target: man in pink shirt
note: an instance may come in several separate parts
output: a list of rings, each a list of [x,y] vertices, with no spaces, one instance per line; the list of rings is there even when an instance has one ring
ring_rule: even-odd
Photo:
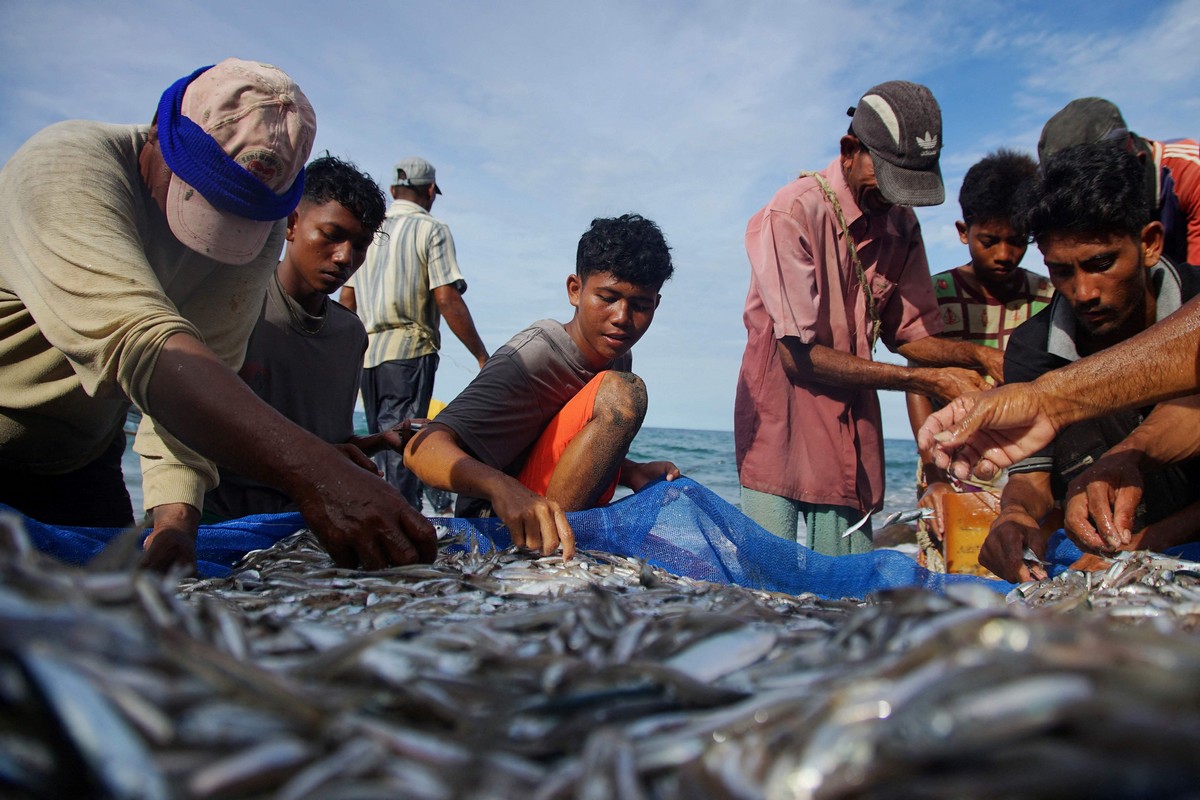
[[[860,517],[881,507],[884,488],[882,425],[876,389],[914,391],[948,401],[965,391],[986,388],[981,371],[1001,380],[1002,361],[997,350],[935,337],[942,329],[918,222],[910,207],[941,204],[945,196],[938,162],[942,144],[940,107],[926,86],[892,80],[871,88],[851,111],[850,131],[841,139],[839,156],[822,172],[806,172],[780,190],[749,222],[745,239],[752,275],[744,313],[748,339],[739,377],[735,408],[735,443],[744,512],[771,533],[795,540],[798,520],[804,519],[808,547],[830,555],[864,552],[872,548],[869,522],[847,537],[843,535]],[[872,361],[876,341],[921,366],[909,367]]]

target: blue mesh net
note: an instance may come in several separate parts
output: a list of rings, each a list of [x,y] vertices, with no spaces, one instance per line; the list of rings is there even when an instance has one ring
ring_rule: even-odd
[[[568,514],[579,548],[639,558],[681,576],[792,594],[811,593],[824,598],[861,598],[883,589],[918,586],[938,592],[955,583],[978,584],[1004,593],[1013,587],[1007,582],[963,575],[948,575],[930,572],[902,553],[887,550],[831,558],[770,534],[716,494],[686,477],[671,482],[661,481],[604,508]],[[197,542],[198,571],[202,577],[225,576],[246,552],[267,547],[305,526],[300,514],[252,516],[201,528]],[[120,531],[113,529],[56,527],[25,519],[26,528],[35,547],[68,563],[85,565]],[[504,548],[512,544],[506,529],[495,519],[432,519],[462,538],[450,547]],[[1062,546],[1056,558],[1067,559],[1070,549]]]

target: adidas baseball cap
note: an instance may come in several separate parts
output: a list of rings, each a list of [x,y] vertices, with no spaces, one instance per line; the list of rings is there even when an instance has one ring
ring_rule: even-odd
[[[871,153],[879,190],[888,201],[903,206],[931,206],[941,204],[945,196],[939,163],[942,140],[942,123],[939,105],[929,89],[922,85],[905,81],[890,81],[871,87],[848,113],[852,116],[851,131]]]

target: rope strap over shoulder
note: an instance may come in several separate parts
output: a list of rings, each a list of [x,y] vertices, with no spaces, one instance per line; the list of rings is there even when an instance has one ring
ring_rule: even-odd
[[[875,299],[867,280],[864,267],[857,251],[856,243],[851,235],[841,206],[834,191],[825,176],[815,171],[802,171],[798,177],[813,177],[816,181],[834,210],[842,233],[845,239],[849,256],[855,270],[865,300],[866,308],[871,327],[868,337],[869,349],[867,356],[871,358],[881,330],[881,321]]]

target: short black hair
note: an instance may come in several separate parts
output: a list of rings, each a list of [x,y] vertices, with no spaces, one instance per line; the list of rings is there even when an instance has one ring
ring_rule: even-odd
[[[1122,233],[1136,239],[1153,217],[1144,187],[1144,169],[1137,157],[1121,146],[1106,142],[1074,145],[1059,151],[1043,162],[1039,175],[1024,194],[1022,205],[1024,228],[1036,239],[1050,233],[1060,232],[1094,234]]]
[[[626,214],[619,217],[593,219],[590,228],[582,235],[577,249],[576,274],[582,279],[593,273],[609,272],[619,280],[639,286],[659,288],[673,273],[670,249],[660,229],[654,222],[636,214]]]
[[[1017,220],[1019,208],[1020,193],[1025,183],[1033,179],[1037,172],[1037,164],[1030,155],[1013,150],[1002,148],[988,155],[970,167],[963,180],[959,195],[959,201],[964,221],[968,224],[1002,221],[1011,223],[1020,232],[1021,226]]]
[[[380,228],[386,213],[386,200],[382,191],[373,179],[350,162],[327,155],[311,161],[306,167],[303,200],[317,204],[336,201],[356,216],[366,229],[373,234]]]

